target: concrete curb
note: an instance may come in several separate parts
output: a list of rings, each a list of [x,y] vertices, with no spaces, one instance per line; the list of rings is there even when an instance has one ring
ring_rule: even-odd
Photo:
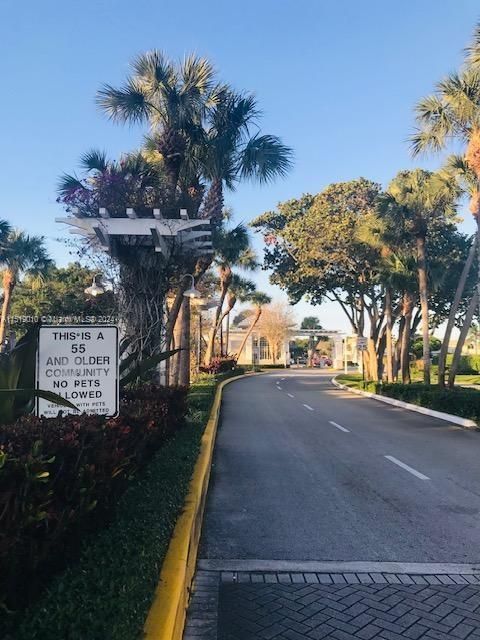
[[[380,395],[347,386],[337,381],[336,376],[331,379],[332,384],[338,388],[349,391],[349,392],[366,397],[397,407],[416,412],[456,424],[466,428],[473,428],[478,429],[477,423],[472,420],[467,419],[454,415],[430,409],[385,396]]]
[[[387,573],[417,575],[471,575],[480,573],[480,563],[424,563],[390,562],[342,561],[287,561],[256,559],[243,560],[239,559],[201,559],[198,563],[198,569],[204,571],[245,572],[280,572],[321,573]]]
[[[177,521],[162,567],[158,586],[144,626],[145,640],[181,640],[183,634],[191,587],[195,571],[197,556],[215,441],[219,419],[223,389],[228,383],[245,378],[244,374],[221,382],[217,388],[210,415],[201,442],[200,452],[193,473],[184,507]]]

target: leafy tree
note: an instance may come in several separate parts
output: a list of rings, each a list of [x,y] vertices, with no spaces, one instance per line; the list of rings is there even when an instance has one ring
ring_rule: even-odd
[[[88,297],[84,292],[85,288],[91,285],[94,276],[96,272],[77,263],[72,263],[65,267],[52,267],[45,275],[39,284],[37,277],[26,276],[17,286],[14,298],[11,307],[11,314],[13,318],[22,316],[33,317],[51,316],[56,317],[65,317],[110,316],[116,312],[116,301],[113,291],[108,291],[95,298]]]
[[[3,302],[0,323],[0,349],[4,349],[6,333],[11,306],[13,293],[19,279],[23,275],[40,278],[44,276],[53,263],[48,256],[43,237],[37,236],[31,236],[20,230],[10,230],[4,241],[4,247],[1,257],[1,261],[3,268]]]
[[[413,340],[411,350],[416,359],[423,358],[423,337],[416,335]],[[434,336],[430,336],[430,347],[432,351],[436,351],[440,350],[442,343],[440,339]]]
[[[307,316],[303,318],[301,325],[301,329],[316,329],[320,330],[324,327],[320,324],[319,318],[315,316]]]
[[[382,317],[380,290],[375,279],[375,266],[378,261],[378,250],[357,239],[356,230],[364,218],[375,213],[380,189],[379,185],[361,178],[350,182],[332,184],[316,196],[307,195],[280,204],[276,211],[266,213],[254,220],[251,225],[261,230],[266,243],[264,267],[273,270],[271,280],[287,291],[292,303],[297,303],[304,295],[312,304],[320,304],[326,299],[338,302],[349,321],[355,334],[364,335],[366,315],[369,320],[369,353],[368,360],[372,378],[377,378],[376,353],[375,346],[378,339]]]
[[[292,312],[287,305],[280,303],[276,303],[268,306],[263,309],[262,315],[259,326],[259,329],[267,341],[269,346],[270,354],[274,364],[275,364],[283,342],[286,340],[293,330],[295,323]]]

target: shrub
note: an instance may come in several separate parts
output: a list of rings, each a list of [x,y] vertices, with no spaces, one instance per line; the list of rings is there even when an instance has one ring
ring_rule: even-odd
[[[33,605],[19,615],[10,617],[8,640],[127,640],[143,637],[143,624],[149,610],[162,564],[177,517],[182,508],[215,392],[217,381],[215,377],[202,374],[192,386],[187,398],[189,407],[184,427],[154,454],[153,458],[137,475],[117,501],[111,523],[100,531],[84,538],[78,560],[69,564],[68,568],[56,576],[42,595]]]
[[[84,534],[105,521],[115,500],[138,469],[182,423],[185,410],[185,391],[148,386],[123,394],[120,415],[112,419],[87,414],[50,418],[23,417],[13,424],[0,426],[0,602],[11,608],[21,607],[37,593],[41,576],[48,577],[77,550]]]
[[[406,384],[394,383],[365,382],[357,375],[340,375],[337,380],[345,385],[362,389],[374,393],[390,397],[435,410],[456,415],[473,420],[480,424],[480,391],[475,389],[458,387],[442,389],[436,386],[430,386],[419,383]]]
[[[457,373],[460,374],[475,374],[480,372],[480,356],[470,355],[462,355],[460,358],[459,367]],[[451,366],[453,358],[453,354],[448,354],[446,363],[448,368]]]
[[[215,375],[229,371],[235,369],[236,365],[236,359],[230,356],[225,357],[217,357],[213,358],[209,365],[200,367],[201,372]]]
[[[452,389],[441,389],[437,387],[420,384],[415,384],[407,385],[390,383],[381,386],[381,393],[385,395],[439,411],[456,415],[473,420],[480,423],[480,392],[474,389],[456,387]]]

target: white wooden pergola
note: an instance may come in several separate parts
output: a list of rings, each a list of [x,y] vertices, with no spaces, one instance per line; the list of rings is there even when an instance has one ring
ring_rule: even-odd
[[[111,217],[107,208],[99,208],[99,217],[94,217],[81,215],[77,209],[73,209],[70,216],[56,218],[55,221],[69,225],[71,234],[79,235],[98,245],[103,250],[111,254],[114,250],[115,240],[135,239],[139,245],[152,247],[156,252],[160,252],[168,259],[174,243],[189,254],[199,255],[213,253],[211,241],[210,219],[190,219],[186,209],[180,209],[180,217],[174,219],[162,217],[160,209],[153,208],[151,217],[139,217],[133,208],[126,208],[126,217]]]

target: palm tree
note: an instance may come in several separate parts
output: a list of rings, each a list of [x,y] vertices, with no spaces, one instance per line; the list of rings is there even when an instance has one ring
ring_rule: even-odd
[[[437,84],[434,94],[422,99],[416,106],[417,131],[411,136],[412,150],[414,155],[430,151],[439,152],[445,149],[453,142],[459,142],[466,147],[466,163],[474,173],[475,183],[471,196],[471,210],[477,224],[477,242],[478,268],[480,273],[480,146],[480,23],[475,29],[471,43],[468,48],[464,66],[459,73],[452,73]],[[442,375],[439,375],[439,385],[444,386],[446,352],[443,352],[440,361],[443,365]],[[451,318],[456,314],[463,290],[457,289],[458,296],[455,297]],[[448,339],[443,340],[444,349],[448,348]],[[449,320],[450,332],[453,327],[453,320]],[[477,286],[480,295],[480,277]]]
[[[4,349],[7,326],[13,292],[20,276],[24,274],[42,277],[53,264],[47,253],[42,236],[29,236],[25,232],[17,230],[10,230],[4,242],[4,248],[1,255],[1,263],[3,267],[3,289],[4,293],[0,323],[0,349]]]
[[[227,323],[226,329],[225,352],[223,346],[223,332],[221,335],[221,355],[228,355],[230,326],[230,315],[237,302],[237,301],[244,302],[248,300],[255,290],[255,283],[251,280],[245,278],[233,272],[226,299],[226,307],[222,312],[219,321],[220,329],[222,329],[225,318]]]
[[[251,179],[262,184],[286,175],[292,166],[292,150],[284,145],[278,137],[271,135],[262,135],[257,131],[252,136],[251,129],[258,128],[259,110],[254,97],[249,94],[241,94],[226,87],[218,93],[216,104],[207,113],[206,136],[201,153],[201,162],[203,169],[203,175],[210,181],[210,187],[204,204],[203,215],[217,223],[221,221],[224,203],[224,188],[233,189],[238,181]]]
[[[250,325],[238,350],[236,354],[236,359],[239,360],[240,356],[243,351],[248,340],[250,336],[261,317],[264,306],[271,303],[271,298],[267,294],[257,291],[249,297],[250,302],[254,305],[255,311]]]
[[[455,296],[450,308],[448,320],[443,339],[439,356],[438,369],[438,385],[443,388],[445,386],[446,364],[448,349],[458,310],[473,263],[478,244],[478,237],[476,237],[472,243],[460,277],[456,289]],[[478,180],[475,174],[466,161],[464,157],[457,155],[451,155],[447,159],[442,171],[447,179],[457,182],[461,192],[469,196],[470,200],[470,210],[475,215],[478,211]],[[461,343],[459,351],[458,360],[460,358],[463,345]],[[453,368],[458,368],[458,363],[452,362]]]
[[[192,161],[192,148],[203,139],[204,132],[202,124],[207,109],[214,104],[219,90],[214,84],[214,69],[208,60],[191,55],[185,58],[182,63],[176,65],[158,50],[152,50],[137,57],[132,64],[132,74],[128,76],[125,85],[119,89],[106,84],[97,92],[97,104],[113,121],[135,123],[147,122],[152,130],[151,140],[161,156],[167,177],[168,189],[168,205],[173,208],[182,166],[187,158]]]
[[[232,267],[237,266],[247,269],[251,269],[255,268],[256,264],[255,256],[250,248],[250,239],[248,231],[244,224],[240,224],[232,229],[216,229],[213,240],[216,251],[215,263],[217,264],[220,284],[220,292],[219,301],[215,311],[212,327],[208,339],[204,362],[207,367],[213,356],[216,336],[221,324],[220,319],[223,307],[233,276]]]
[[[435,223],[436,219],[447,217],[455,212],[455,203],[459,193],[440,175],[420,169],[410,171],[401,171],[388,186],[388,194],[398,209],[398,213],[403,219],[415,242],[416,250],[418,281],[422,321],[424,383],[430,385],[430,345],[429,322],[428,293],[428,275],[426,243],[429,226]]]

